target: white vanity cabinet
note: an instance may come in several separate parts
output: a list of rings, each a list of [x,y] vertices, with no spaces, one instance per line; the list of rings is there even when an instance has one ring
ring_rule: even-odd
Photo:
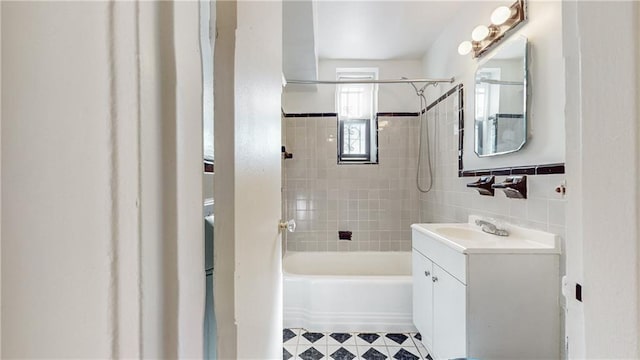
[[[421,334],[423,343],[432,353],[440,358],[452,359],[466,356],[466,328],[465,324],[466,308],[466,285],[459,279],[455,277],[450,273],[460,274],[460,270],[464,270],[465,256],[434,241],[428,241],[424,234],[417,233],[414,229],[413,265],[413,296],[414,324]],[[425,238],[420,241],[415,241],[416,237]],[[447,263],[450,267],[443,267]],[[426,254],[432,254],[429,258]],[[440,260],[440,263],[434,262]],[[448,268],[451,273],[447,272]]]
[[[515,249],[492,249],[480,244],[475,248],[466,243],[449,245],[445,239],[421,228],[422,223],[413,226],[413,316],[415,325],[422,335],[422,341],[434,359],[451,359],[469,357],[484,359],[556,359],[560,357],[559,253],[547,249],[527,251],[522,246]]]
[[[427,258],[414,249],[412,255],[413,292],[413,323],[420,332],[423,344],[432,350],[433,338],[433,287],[432,283],[433,263]]]

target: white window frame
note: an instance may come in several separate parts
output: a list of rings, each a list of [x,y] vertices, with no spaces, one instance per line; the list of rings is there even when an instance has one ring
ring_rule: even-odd
[[[377,135],[377,122],[376,115],[378,107],[378,84],[371,84],[369,105],[365,104],[370,107],[364,116],[357,116],[351,117],[345,116],[342,108],[341,97],[343,93],[343,89],[349,89],[350,85],[336,85],[335,98],[335,102],[338,126],[337,158],[338,164],[378,164]],[[366,121],[365,145],[366,149],[364,152],[357,155],[348,154],[344,153],[344,126],[350,121],[359,122]],[[351,80],[378,80],[378,68],[336,68],[336,80],[340,81]]]

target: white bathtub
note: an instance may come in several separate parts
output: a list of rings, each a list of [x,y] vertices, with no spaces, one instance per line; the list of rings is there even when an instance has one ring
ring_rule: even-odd
[[[412,320],[411,252],[288,252],[283,259],[284,279],[284,328],[304,328],[315,331],[326,331],[341,332],[348,331],[371,332],[416,332]]]

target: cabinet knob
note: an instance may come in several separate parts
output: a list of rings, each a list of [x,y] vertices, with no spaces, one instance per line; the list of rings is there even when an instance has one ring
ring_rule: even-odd
[[[424,273],[426,277],[429,277],[430,276],[430,272],[429,271],[425,271]]]
[[[433,278],[432,276],[432,282],[434,282],[434,283],[438,281],[438,279],[435,275]]]

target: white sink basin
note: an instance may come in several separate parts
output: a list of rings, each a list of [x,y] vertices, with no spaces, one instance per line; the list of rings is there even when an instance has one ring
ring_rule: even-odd
[[[495,235],[490,235],[485,233],[480,230],[475,229],[470,226],[468,227],[461,227],[463,226],[456,227],[447,225],[447,226],[436,227],[432,230],[444,237],[449,238],[459,239],[473,241],[496,241]]]
[[[447,223],[413,224],[412,229],[420,232],[442,243],[463,253],[560,253],[559,238],[554,234],[507,224],[501,226],[509,232],[509,236],[500,236],[486,233],[474,222],[481,217],[471,215],[468,223]]]

